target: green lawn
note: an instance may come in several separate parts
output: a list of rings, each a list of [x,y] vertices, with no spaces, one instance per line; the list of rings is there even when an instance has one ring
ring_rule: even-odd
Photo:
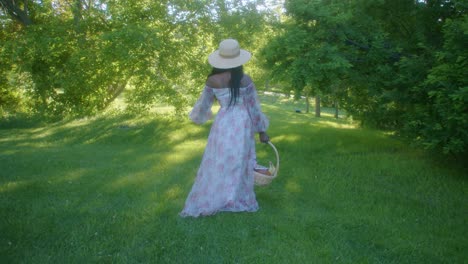
[[[269,133],[281,156],[281,168],[278,178],[269,186],[256,189],[260,210],[256,213],[222,213],[208,218],[186,219],[178,217],[195,176],[204,148],[210,125],[196,126],[185,120],[151,117],[136,118],[115,114],[106,114],[96,118],[57,123],[41,127],[0,129],[0,263],[466,263],[468,256],[468,204],[466,171],[437,161],[382,132],[357,128],[344,118],[337,120],[325,112],[322,118],[316,118],[311,114],[298,114],[293,111],[304,106],[280,98],[262,96],[263,108],[272,121]],[[269,146],[258,144],[258,154],[261,161],[275,160]]]

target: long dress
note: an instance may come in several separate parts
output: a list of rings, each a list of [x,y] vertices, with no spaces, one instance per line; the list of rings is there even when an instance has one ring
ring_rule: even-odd
[[[254,167],[256,162],[255,147],[255,133],[266,131],[270,122],[261,110],[255,86],[252,82],[248,86],[240,88],[239,96],[235,105],[229,105],[230,99],[230,88],[213,88],[206,86],[189,115],[190,119],[197,124],[202,124],[209,120],[212,116],[211,108],[215,97],[221,106],[212,125],[203,157],[194,183],[185,203],[184,208],[180,214],[183,218],[189,216],[194,217],[210,215],[223,211],[238,212],[242,211],[254,212],[259,209],[254,190]]]

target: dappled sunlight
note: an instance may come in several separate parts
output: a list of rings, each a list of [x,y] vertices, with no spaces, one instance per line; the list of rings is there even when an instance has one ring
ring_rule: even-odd
[[[110,117],[92,121],[85,120],[36,129],[9,130],[1,133],[0,164],[4,177],[0,178],[0,195],[7,220],[3,228],[13,246],[29,241],[33,244],[49,239],[50,251],[62,254],[60,246],[64,244],[68,253],[85,247],[82,253],[100,255],[91,249],[120,253],[122,248],[140,255],[149,252],[155,255],[175,247],[174,256],[198,243],[205,243],[207,235],[216,243],[233,235],[247,241],[246,248],[272,234],[266,241],[287,239],[295,247],[313,241],[320,243],[332,241],[329,248],[339,245],[335,237],[342,239],[345,245],[368,225],[362,222],[362,212],[371,212],[365,220],[375,220],[378,232],[385,228],[393,230],[393,225],[381,228],[380,224],[404,218],[416,225],[417,231],[435,227],[411,220],[427,218],[434,222],[445,221],[451,224],[446,230],[463,230],[463,218],[458,209],[463,203],[463,191],[458,182],[441,185],[439,176],[447,173],[418,160],[387,133],[353,127],[346,119],[335,120],[330,117],[316,118],[312,115],[281,112],[280,108],[270,112],[271,127],[268,132],[280,155],[281,165],[278,177],[268,186],[254,188],[261,211],[251,214],[221,214],[211,217],[195,219],[180,218],[178,214],[183,208],[185,200],[195,179],[207,141],[210,125],[196,126],[187,121],[146,118],[139,119]],[[259,143],[256,134],[257,160],[261,165],[276,159],[269,145]],[[394,218],[395,211],[408,205],[415,204]],[[405,232],[414,228],[413,224],[401,224]],[[441,211],[448,212],[450,217],[437,218]],[[445,209],[445,204],[455,204],[454,209]],[[453,193],[461,193],[460,198],[453,200]],[[305,252],[314,245],[306,244]],[[26,245],[24,252],[34,248]],[[428,180],[432,172],[434,180]],[[244,248],[236,248],[233,254]]]
[[[302,138],[302,136],[297,134],[283,134],[281,135],[272,137],[271,140],[273,142],[285,142],[292,143],[299,142]]]
[[[136,188],[140,189],[140,194],[145,196],[148,194],[147,200],[168,200],[180,198],[184,192],[182,186],[176,183],[184,179],[193,179],[196,173],[194,169],[196,165],[193,161],[201,157],[206,143],[206,139],[184,141],[182,137],[179,142],[173,142],[172,147],[162,147],[162,149],[155,148],[153,153],[146,156],[137,155],[128,165],[121,165],[125,167],[125,175],[116,175],[106,188],[113,191],[128,188]],[[119,155],[130,156],[134,155],[134,149],[127,152],[123,152]],[[153,190],[165,190],[163,194],[159,193],[155,196]],[[164,209],[165,205],[159,204]],[[184,180],[183,182],[191,183]]]
[[[10,140],[29,140],[33,139],[38,140],[45,140],[61,132],[82,127],[87,125],[96,120],[88,119],[80,119],[76,120],[62,123],[57,123],[42,127],[38,128],[31,129],[28,131],[21,130],[22,133],[17,134],[15,133]]]
[[[382,131],[381,133],[386,136],[395,136],[396,134],[396,132],[394,131]]]
[[[195,157],[201,157],[203,153],[206,143],[206,139],[199,139],[197,140],[193,140],[180,143],[174,146],[170,152],[161,157],[161,161],[170,166],[177,166],[183,164],[188,161],[193,159]]]
[[[203,152],[203,148],[199,148],[199,151],[196,151],[195,149],[187,147],[175,147],[173,152],[167,155],[166,156],[166,157],[162,159],[169,165],[176,165],[181,164],[197,156],[201,156]]]
[[[285,187],[286,190],[292,193],[298,193],[302,192],[302,186],[294,180],[291,179],[287,181]]]
[[[146,186],[151,179],[152,175],[147,173],[148,172],[137,172],[139,173],[135,173],[129,174],[125,176],[116,177],[115,181],[111,183],[110,183],[109,187],[112,189],[120,189],[124,187],[128,187],[129,185]]]
[[[21,146],[29,146],[33,144],[29,141],[32,139],[43,139],[48,137],[54,134],[54,131],[50,128],[39,128],[35,129],[32,129],[28,131],[27,132],[23,130],[19,131],[20,130],[11,130],[9,134],[7,135],[2,135],[2,137],[0,137],[0,142],[11,142],[28,141],[23,144],[18,144]]]
[[[43,139],[51,136],[56,132],[52,129],[48,129],[42,128],[44,129],[37,129],[30,134],[31,139]]]
[[[72,184],[76,183],[76,181],[80,180],[83,176],[87,175],[89,172],[88,170],[81,168],[77,168],[79,169],[69,170],[65,170],[61,173],[55,177],[51,177],[48,181],[49,184],[66,182],[64,183]]]
[[[356,125],[344,123],[341,123],[330,121],[323,120],[315,122],[317,126],[318,125],[324,127],[330,127],[344,129],[355,129],[357,128]]]
[[[172,131],[169,133],[168,138],[170,141],[171,142],[182,142],[189,136],[196,135],[203,132],[207,128],[200,126],[196,126],[192,125],[191,124],[190,129],[180,129]]]
[[[178,198],[184,194],[185,194],[182,189],[179,185],[175,185],[166,190],[163,195],[163,199],[166,200],[172,200]]]
[[[199,156],[201,159],[202,152],[195,151],[191,153],[186,151],[182,152],[178,151],[167,155],[163,157],[161,157],[160,161],[167,165],[170,168],[176,168],[179,166],[183,166],[185,162],[192,160],[194,158]]]
[[[1,154],[5,156],[14,155],[18,154],[18,153],[22,151],[18,149],[8,149],[6,150],[2,150]]]
[[[9,181],[5,183],[0,185],[0,193],[6,193],[15,191],[20,188],[22,188],[32,183],[32,181],[28,180],[20,180],[16,181]]]
[[[84,118],[76,120],[75,120],[68,122],[63,125],[63,128],[75,128],[88,125],[93,121],[96,121],[95,118]]]

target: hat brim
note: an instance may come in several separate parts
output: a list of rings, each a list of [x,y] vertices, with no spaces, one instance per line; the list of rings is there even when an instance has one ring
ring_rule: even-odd
[[[228,69],[237,67],[242,65],[249,61],[251,57],[251,53],[245,50],[241,49],[240,50],[240,55],[233,58],[229,58],[223,57],[219,55],[219,50],[217,50],[209,55],[208,57],[208,61],[210,65],[216,68],[221,69]]]

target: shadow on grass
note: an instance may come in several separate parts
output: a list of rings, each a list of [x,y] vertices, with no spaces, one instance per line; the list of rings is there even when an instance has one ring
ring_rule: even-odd
[[[403,144],[388,137],[383,133],[355,128],[347,121],[325,117],[318,119],[308,115],[285,111],[280,106],[267,105],[263,108],[271,117],[270,135],[281,156],[280,174],[269,187],[255,189],[262,210],[254,214],[223,214],[201,219],[182,219],[177,216],[182,207],[196,174],[211,124],[199,126],[173,120],[113,116],[59,123],[39,128],[0,130],[0,214],[0,257],[9,262],[120,262],[124,263],[145,262],[175,263],[184,261],[190,263],[256,262],[286,263],[291,260],[302,262],[313,260],[317,262],[391,262],[422,263],[428,260],[439,262],[462,259],[463,238],[453,239],[453,234],[465,234],[463,210],[466,201],[464,185],[454,178],[440,184],[435,176],[448,172],[442,168],[431,166]],[[265,145],[257,145],[259,159],[271,160],[271,150]]]
[[[47,262],[51,257],[56,260],[70,259],[78,261],[82,255],[86,259],[100,260],[117,252],[125,252],[121,248],[136,249],[134,243],[144,243],[135,235],[149,230],[155,238],[142,234],[143,238],[154,242],[158,235],[154,227],[164,229],[163,222],[177,217],[196,174],[210,125],[198,126],[161,119],[128,119],[119,116],[54,124],[46,127],[0,131],[0,174],[0,211],[2,218],[0,228],[0,255],[16,260]]]
[[[421,263],[425,261],[445,262],[449,257],[456,261],[460,256],[462,240],[455,241],[451,238],[454,233],[464,232],[463,215],[458,209],[466,202],[465,190],[466,180],[461,176],[463,172],[432,163],[430,157],[381,132],[353,127],[344,121],[334,121],[329,118],[316,118],[305,115],[298,116],[290,112],[282,113],[272,121],[275,134],[270,136],[281,154],[281,165],[279,176],[268,189],[258,189],[258,196],[266,213],[288,220],[288,224],[295,225],[314,240],[328,243],[337,260],[390,262]],[[277,112],[276,106],[267,106],[266,111]],[[322,247],[313,241],[309,241],[316,248]],[[331,252],[326,250],[322,253],[326,256]],[[428,233],[423,230],[431,230],[435,233]]]

